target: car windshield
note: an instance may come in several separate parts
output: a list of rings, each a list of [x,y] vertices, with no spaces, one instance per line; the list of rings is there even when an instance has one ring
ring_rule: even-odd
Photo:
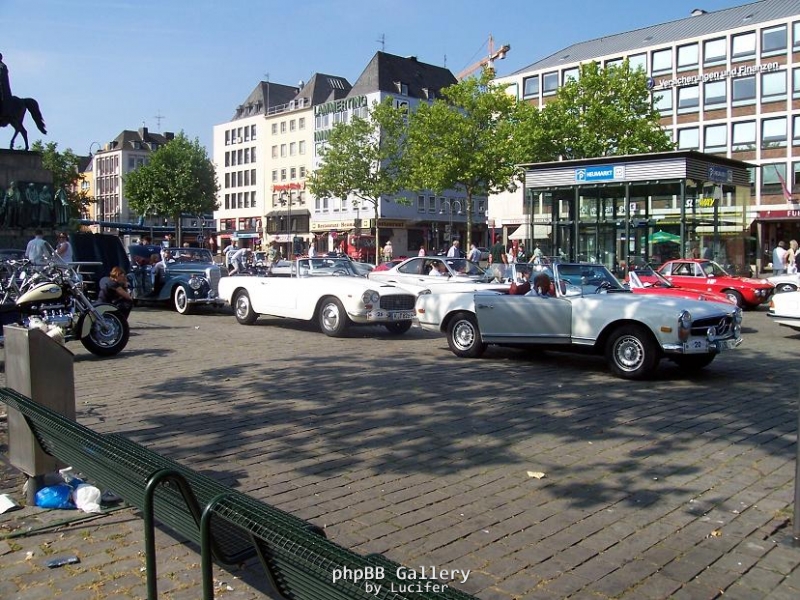
[[[629,272],[628,277],[629,286],[633,289],[649,288],[650,287],[669,288],[674,287],[671,283],[655,270],[648,266],[634,269]]]
[[[185,247],[180,248],[168,248],[176,262],[180,263],[189,262],[193,262],[208,263],[213,262],[212,256],[209,250],[201,248]]]
[[[713,261],[706,261],[701,263],[701,267],[704,273],[707,277],[728,277],[731,275],[717,263]]]
[[[360,276],[354,270],[350,261],[346,259],[336,258],[321,257],[319,258],[312,258],[298,259],[293,267],[293,273],[300,277],[331,276]]]
[[[484,277],[484,270],[476,264],[464,258],[445,258],[444,260],[452,274],[456,276],[466,276],[476,278]]]
[[[625,291],[624,287],[605,266],[597,264],[575,264],[564,263],[556,265],[557,279],[574,288],[579,288],[582,294],[598,293],[602,291]],[[569,287],[567,287],[567,293],[569,293]]]

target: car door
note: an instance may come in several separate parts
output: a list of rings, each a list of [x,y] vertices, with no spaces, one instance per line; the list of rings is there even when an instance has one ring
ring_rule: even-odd
[[[669,266],[669,271],[666,273],[662,272],[665,278],[677,286],[695,289],[699,286],[703,286],[705,277],[700,277],[697,275],[703,272],[696,263],[685,261],[673,261]]]
[[[476,314],[480,330],[484,341],[490,343],[541,344],[569,344],[571,339],[572,308],[569,299],[554,297],[545,297],[534,295],[476,294],[474,298]]]
[[[431,264],[442,259],[426,257],[420,257],[411,259],[401,266],[397,268],[397,277],[389,280],[401,284],[405,283],[413,285],[427,285],[432,281],[446,281],[448,277],[432,277],[428,275]]]

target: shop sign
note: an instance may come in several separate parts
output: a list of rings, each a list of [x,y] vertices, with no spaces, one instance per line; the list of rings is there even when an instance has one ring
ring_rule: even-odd
[[[311,225],[312,230],[318,231],[339,230],[347,230],[355,227],[355,220],[351,219],[349,220],[313,221]]]
[[[712,197],[704,197],[700,198],[686,198],[685,203],[686,208],[690,209],[693,208],[713,208],[717,203],[717,199]]]
[[[759,212],[758,218],[761,220],[783,220],[800,219],[800,210],[796,209],[791,210],[768,210]]]
[[[575,168],[575,181],[580,182],[595,182],[621,180],[625,178],[625,165],[604,165],[600,166]]]
[[[723,183],[733,183],[733,169],[716,166],[708,166],[708,180],[712,182]]]
[[[406,225],[405,221],[398,220],[382,219],[378,219],[378,228],[396,228],[403,229]]]

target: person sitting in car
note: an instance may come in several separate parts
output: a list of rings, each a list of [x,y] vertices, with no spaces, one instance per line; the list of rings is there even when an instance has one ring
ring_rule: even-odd
[[[529,293],[544,297],[552,296],[552,284],[549,276],[545,273],[539,273],[534,279],[533,285],[531,290]]]
[[[446,267],[443,262],[439,261],[435,261],[431,266],[429,274],[431,276],[447,276],[448,274]]]

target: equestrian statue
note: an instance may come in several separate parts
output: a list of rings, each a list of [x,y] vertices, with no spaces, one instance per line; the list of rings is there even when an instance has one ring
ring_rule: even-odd
[[[19,98],[11,94],[10,85],[7,66],[3,62],[3,57],[0,53],[0,127],[10,126],[15,129],[9,147],[13,150],[16,137],[21,134],[25,144],[25,150],[29,150],[29,144],[27,132],[23,124],[25,114],[29,112],[41,134],[47,134],[45,124],[37,101],[32,98]]]

